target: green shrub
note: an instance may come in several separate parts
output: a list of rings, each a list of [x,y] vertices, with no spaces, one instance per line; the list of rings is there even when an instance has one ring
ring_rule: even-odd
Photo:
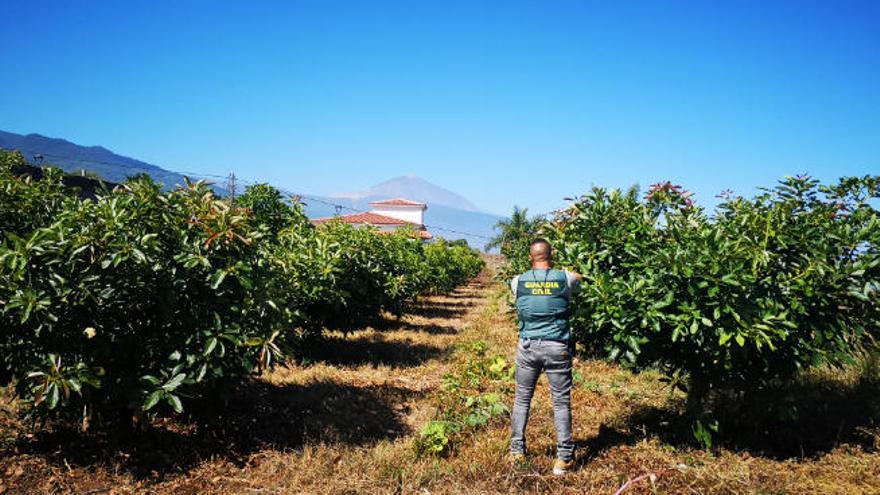
[[[572,320],[576,338],[590,348],[602,350],[608,358],[639,367],[660,367],[674,383],[688,391],[691,408],[699,410],[714,389],[749,394],[776,380],[788,380],[800,370],[823,363],[839,366],[848,362],[856,345],[878,329],[878,290],[880,282],[880,218],[871,201],[880,195],[880,177],[846,178],[833,186],[822,186],[808,176],[786,179],[752,199],[726,195],[713,217],[691,203],[688,193],[668,183],[654,185],[643,201],[633,189],[625,193],[595,188],[557,216],[545,231],[556,249],[556,264],[572,268],[584,275],[583,289],[577,297]]]
[[[16,377],[21,394],[38,410],[55,410],[60,404],[73,411],[114,411],[150,410],[163,403],[180,412],[183,400],[194,399],[221,383],[251,373],[254,369],[268,365],[276,349],[276,333],[290,324],[288,316],[273,300],[272,274],[262,255],[261,238],[247,217],[231,210],[227,204],[216,199],[206,186],[197,184],[165,194],[158,185],[142,177],[94,201],[70,200],[42,225],[27,233],[4,232],[5,244],[0,247],[0,352],[6,380]],[[29,189],[29,201],[37,203],[46,184]],[[6,213],[22,205],[3,203]],[[6,176],[2,180],[5,185],[21,180]]]
[[[308,253],[304,261],[311,264],[317,257],[318,265],[294,270],[294,275],[299,276],[304,272],[311,273],[309,278],[298,283],[294,298],[294,307],[304,315],[308,326],[318,331],[327,328],[349,331],[377,321],[385,310],[400,314],[407,303],[423,292],[425,269],[421,253],[421,242],[403,233],[381,235],[370,229],[357,228],[341,222],[331,222],[317,228],[313,237],[287,236],[282,242],[282,257],[303,257],[303,253]]]
[[[482,258],[473,250],[465,245],[450,243],[441,238],[425,247],[424,254],[428,272],[426,276],[427,289],[433,293],[447,293],[477,275],[483,268],[485,264]]]
[[[28,233],[39,227],[46,226],[56,214],[76,200],[75,192],[63,186],[61,182],[62,174],[60,169],[48,167],[43,169],[46,179],[38,181],[26,176],[18,180],[10,180],[14,170],[27,164],[23,156],[18,152],[7,152],[0,149],[0,175],[6,178],[0,188],[0,205],[5,205],[0,210],[0,243],[8,233],[20,235]]]
[[[414,231],[402,230],[392,233],[378,233],[373,229],[357,228],[339,221],[319,225],[312,238],[300,236],[282,236],[281,258],[293,258],[311,262],[316,258],[320,259],[317,266],[302,266],[292,271],[296,276],[306,272],[314,274],[296,293],[295,307],[305,315],[312,329],[329,328],[349,331],[378,320],[384,311],[399,315],[420,295],[426,293],[446,293],[477,275],[485,264],[477,252],[462,246],[451,246],[441,239],[426,246],[414,235]]]
[[[450,437],[456,433],[461,427],[453,422],[434,420],[427,423],[420,432],[415,442],[416,452],[421,455],[439,455],[446,452],[450,442]]]
[[[408,231],[386,235],[337,223],[314,228],[297,202],[286,203],[276,190],[264,184],[248,188],[235,205],[216,197],[205,184],[190,184],[166,193],[147,177],[134,178],[116,189],[85,200],[63,186],[61,171],[45,168],[42,181],[14,175],[13,169],[25,163],[20,154],[0,152],[0,313],[0,386],[13,382],[32,413],[77,416],[84,420],[130,418],[133,413],[181,412],[186,405],[267,368],[293,354],[303,338],[315,338],[326,328],[350,330],[377,320],[386,311],[400,314],[419,294],[448,291],[478,272],[483,262],[475,251],[443,243],[426,247]]]

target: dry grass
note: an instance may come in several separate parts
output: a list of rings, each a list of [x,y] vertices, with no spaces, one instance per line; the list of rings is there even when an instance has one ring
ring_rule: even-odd
[[[239,389],[225,405],[206,405],[185,421],[157,421],[148,432],[125,440],[106,435],[83,436],[64,431],[14,435],[18,425],[10,402],[0,402],[0,492],[11,493],[448,493],[614,493],[625,481],[644,473],[657,473],[656,480],[646,479],[632,485],[627,493],[807,494],[826,493],[854,494],[880,493],[880,460],[873,409],[859,415],[835,406],[820,410],[852,421],[802,455],[783,451],[764,454],[763,443],[750,436],[740,444],[712,453],[694,449],[667,434],[679,397],[671,396],[653,373],[634,374],[599,361],[576,362],[577,386],[573,393],[575,436],[580,448],[579,470],[564,478],[549,476],[555,442],[546,380],[541,379],[528,432],[532,454],[528,466],[512,469],[506,461],[508,428],[505,421],[465,435],[448,458],[420,458],[414,454],[413,441],[420,428],[435,416],[441,376],[460,365],[466,354],[454,351],[457,343],[481,340],[512,361],[515,336],[502,289],[485,276],[449,296],[427,298],[413,315],[345,336],[331,335],[328,344],[310,354],[309,364],[280,369]],[[841,382],[821,393],[859,385],[845,376],[825,377]],[[832,393],[834,401],[865,399]]]

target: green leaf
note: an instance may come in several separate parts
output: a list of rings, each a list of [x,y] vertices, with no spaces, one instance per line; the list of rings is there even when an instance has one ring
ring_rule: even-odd
[[[154,391],[147,396],[142,406],[142,411],[148,411],[152,409],[162,398],[164,394],[163,390],[159,389]]]
[[[226,270],[218,270],[212,278],[211,286],[210,284],[211,289],[217,289],[223,281],[227,274]]]
[[[203,355],[207,356],[211,354],[211,353],[215,348],[217,344],[218,340],[216,337],[210,336],[206,341],[204,346]]]
[[[652,309],[661,309],[666,307],[673,303],[675,293],[673,291],[669,291],[666,295],[663,300],[657,302],[652,305]]]
[[[69,378],[67,381],[68,386],[77,393],[79,394],[80,393],[82,388],[82,383],[81,385],[80,381],[75,378]]]
[[[171,379],[162,386],[163,389],[167,391],[172,391],[178,388],[182,384],[186,377],[186,373],[179,373],[171,378]]]
[[[133,253],[135,259],[139,262],[144,263],[148,261],[147,258],[142,251],[136,248],[132,248],[132,255]]]
[[[199,368],[198,372],[195,379],[196,382],[201,382],[204,377],[206,374],[207,368],[207,364],[203,363]]]
[[[160,379],[154,376],[150,375],[145,375],[141,377],[141,379],[154,386],[159,386],[161,382]]]
[[[52,411],[57,406],[60,400],[60,392],[59,388],[56,383],[51,383],[49,386],[46,403],[48,408]]]
[[[166,398],[166,402],[171,406],[176,413],[183,413],[183,406],[181,401],[179,397],[173,394],[167,394]]]

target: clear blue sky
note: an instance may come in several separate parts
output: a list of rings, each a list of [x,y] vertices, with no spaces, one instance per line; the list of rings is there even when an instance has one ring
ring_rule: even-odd
[[[622,187],[670,179],[692,189],[704,203],[725,187],[747,194],[785,174],[807,172],[823,178],[880,172],[880,1],[704,2],[409,1],[395,2],[131,2],[4,0],[0,25],[0,129],[22,133],[35,132],[108,148],[170,169],[222,174],[234,169],[239,175],[314,194],[361,189],[392,176],[413,173],[462,194],[490,212],[507,213],[515,202],[537,213],[563,204],[562,197],[583,192],[593,184]]]

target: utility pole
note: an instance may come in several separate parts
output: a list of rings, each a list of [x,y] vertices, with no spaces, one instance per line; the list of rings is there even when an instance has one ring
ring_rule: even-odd
[[[233,208],[235,206],[236,192],[236,178],[233,170],[229,175],[226,186],[230,200],[230,204]]]

